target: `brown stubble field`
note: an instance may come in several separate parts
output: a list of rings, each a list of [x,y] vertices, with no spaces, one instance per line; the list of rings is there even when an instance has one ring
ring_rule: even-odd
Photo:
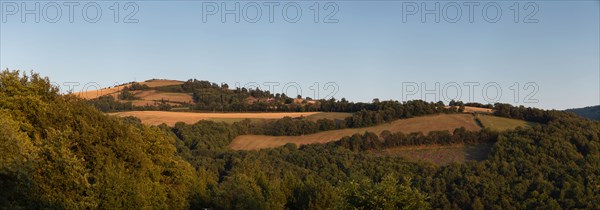
[[[159,125],[163,123],[172,126],[179,122],[183,122],[189,124],[193,124],[201,120],[230,119],[238,120],[249,119],[280,119],[286,117],[305,117],[320,113],[318,112],[289,112],[267,113],[205,113],[183,112],[153,111],[131,111],[127,112],[110,113],[109,115],[124,117],[127,116],[133,116],[139,118],[144,124],[151,125]]]
[[[93,99],[106,95],[113,95],[116,99],[116,94],[120,91],[125,87],[129,86],[131,84],[123,84],[125,85],[121,85],[113,87],[108,88],[104,88],[97,90],[83,90],[82,92],[78,92],[74,93],[73,94],[78,96],[84,99]],[[168,86],[173,85],[180,85],[184,83],[185,82],[174,80],[150,80],[146,82],[139,82],[139,84],[144,84],[151,88],[156,87]],[[93,87],[88,87],[91,89],[95,88],[92,86]]]
[[[447,130],[452,132],[456,128],[464,127],[468,130],[475,131],[481,129],[475,121],[473,116],[469,114],[442,114],[404,119],[371,127],[346,129],[326,131],[317,133],[300,136],[276,136],[254,135],[244,135],[236,137],[230,145],[230,148],[237,150],[256,150],[264,148],[271,148],[281,146],[289,143],[293,143],[299,145],[318,143],[324,143],[338,140],[344,137],[359,133],[372,132],[379,135],[382,131],[387,130],[394,132],[412,133],[413,132],[422,132],[426,134],[432,131]]]

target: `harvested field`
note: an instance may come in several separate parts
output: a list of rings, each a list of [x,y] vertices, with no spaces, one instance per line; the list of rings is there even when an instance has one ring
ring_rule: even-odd
[[[153,105],[162,100],[168,101],[170,105],[177,105],[181,103],[192,103],[193,101],[192,94],[188,93],[179,93],[161,92],[154,90],[149,90],[145,91],[133,91],[134,96],[140,98],[139,100],[132,101],[134,105],[138,106]]]
[[[517,127],[521,127],[526,128],[535,125],[535,123],[527,122],[526,121],[507,118],[490,115],[477,115],[477,117],[485,128],[489,128],[496,131],[503,131],[516,128]]]
[[[116,97],[116,93],[120,91],[125,87],[131,85],[129,84],[123,84],[125,85],[120,85],[115,87],[105,88],[104,88],[97,90],[83,90],[82,92],[78,92],[74,93],[73,94],[78,96],[84,99],[93,99],[102,96],[111,94]],[[185,82],[174,80],[149,80],[145,82],[139,82],[140,84],[144,84],[151,88],[156,87],[157,87],[182,84]],[[94,87],[90,87],[90,89],[96,88]]]
[[[145,84],[151,88],[156,87],[168,86],[175,85],[180,85],[184,83],[183,81],[173,80],[160,80],[154,79],[156,80],[149,80],[144,82],[140,82],[140,84]]]
[[[177,122],[183,122],[189,124],[195,123],[201,120],[230,119],[242,120],[247,118],[250,119],[279,119],[287,116],[290,117],[294,117],[309,116],[320,112],[296,112],[274,113],[203,113],[181,112],[153,111],[132,111],[128,112],[110,113],[110,115],[125,117],[123,116],[133,116],[141,119],[142,123],[150,125],[158,125],[164,123],[172,127]]]
[[[122,90],[126,85],[120,85],[122,86],[118,86],[109,88],[105,88],[97,90],[87,90],[83,92],[72,93],[75,95],[80,97],[84,99],[94,99],[105,95],[114,94]],[[92,87],[91,87],[89,88],[94,88]]]
[[[276,136],[254,135],[244,135],[236,137],[230,145],[230,148],[237,150],[256,150],[264,148],[271,148],[281,146],[289,143],[293,143],[299,145],[317,143],[324,143],[338,140],[345,136],[350,136],[357,133],[372,132],[378,134],[385,130],[393,132],[402,132],[406,133],[419,132],[428,133],[431,131],[445,130],[452,131],[457,128],[464,127],[468,130],[479,130],[480,128],[475,121],[473,116],[469,114],[442,114],[440,115],[434,115],[404,119],[371,127],[361,128],[346,129],[327,131],[301,136]]]
[[[464,112],[471,113],[492,113],[493,111],[493,110],[489,108],[485,108],[475,107],[465,106],[465,108]]]
[[[322,112],[317,114],[316,114],[306,117],[307,120],[316,121],[320,119],[340,120],[342,120],[353,115],[353,113],[337,112]]]

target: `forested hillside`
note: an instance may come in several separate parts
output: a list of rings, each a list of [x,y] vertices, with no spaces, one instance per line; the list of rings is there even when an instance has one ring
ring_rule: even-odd
[[[581,108],[573,109],[569,109],[565,111],[570,112],[571,112],[575,113],[580,116],[586,118],[600,121],[600,105],[596,106],[593,106]]]
[[[57,89],[51,87],[49,81],[35,74],[28,76],[22,76],[17,72],[2,71],[0,78],[0,155],[0,206],[9,209],[21,208],[34,209],[46,208],[71,209],[99,208],[104,209],[147,208],[166,208],[183,209],[189,206],[189,199],[192,198],[197,179],[193,167],[175,153],[175,138],[161,129],[138,125],[113,117],[106,116],[79,99],[58,94]]]
[[[227,147],[236,136],[245,134],[300,135],[317,131],[382,124],[390,120],[457,110],[444,111],[444,104],[419,102],[383,102],[365,103],[333,102],[319,105],[337,110],[360,112],[345,120],[315,122],[304,119],[282,119],[278,122],[257,125],[249,121],[230,123],[203,121],[193,124],[178,123],[174,126],[144,126],[136,117],[120,118],[107,116],[82,99],[58,94],[46,79],[36,75],[22,76],[19,72],[3,71],[0,75],[0,180],[0,206],[10,209],[26,208],[87,209],[200,209],[204,208],[219,209],[535,209],[597,209],[600,204],[600,123],[580,118],[570,113],[498,104],[494,105],[495,115],[534,122],[534,126],[503,131],[457,129],[452,132],[415,133],[411,134],[384,132],[380,134],[368,133],[346,137],[332,143],[297,146],[290,144],[275,148],[256,151],[233,151]],[[488,143],[494,145],[485,160],[440,166],[427,162],[416,162],[397,157],[376,155],[368,151],[415,145]]]

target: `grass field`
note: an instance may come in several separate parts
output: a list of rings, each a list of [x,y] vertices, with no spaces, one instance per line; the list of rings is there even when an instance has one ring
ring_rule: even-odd
[[[85,99],[93,99],[106,95],[111,95],[116,96],[117,92],[121,91],[124,87],[128,86],[131,84],[127,84],[125,85],[121,85],[114,87],[109,88],[105,88],[94,90],[93,89],[98,87],[94,87],[92,86],[88,88],[93,90],[83,90],[82,92],[78,92],[74,93],[73,94]],[[182,84],[184,83],[182,81],[172,80],[148,80],[150,81],[142,82],[138,82],[141,84],[145,84],[150,87],[157,87],[173,85]]]
[[[168,101],[170,105],[177,105],[181,103],[193,103],[192,94],[188,93],[181,93],[161,92],[154,90],[148,90],[144,91],[134,91],[135,96],[141,99],[132,101],[131,101],[133,105],[137,106],[154,105],[162,100]],[[114,97],[116,98],[116,94]]]
[[[503,131],[516,128],[517,127],[524,127],[524,128],[533,126],[535,124],[534,123],[513,119],[501,117],[490,115],[477,115],[477,117],[485,128],[489,128],[496,131]]]
[[[428,161],[438,165],[447,165],[451,163],[462,163],[468,160],[480,161],[486,158],[494,144],[488,143],[483,144],[473,145],[455,144],[457,145],[432,145],[414,146],[393,148],[380,151],[374,151],[373,153],[380,155],[403,157],[409,160],[416,161]]]
[[[255,118],[209,118],[204,120],[207,120],[217,122],[224,122],[229,124],[233,124],[233,123],[242,121],[248,119],[251,121],[249,122],[256,123],[263,122],[271,120],[276,120],[274,119]]]
[[[145,84],[151,88],[156,87],[169,86],[176,85],[180,85],[184,83],[183,81],[173,80],[168,80],[154,79],[152,80],[148,80],[144,82],[140,82],[140,84]]]
[[[175,102],[190,103],[194,102],[193,101],[192,94],[190,93],[181,93],[163,92],[159,92],[155,90],[150,90],[146,91],[136,91],[134,92],[135,96],[141,98],[145,100],[154,101],[158,101],[163,99]]]
[[[301,136],[275,136],[253,135],[245,135],[239,136],[232,141],[230,148],[237,150],[253,150],[276,147],[291,143],[298,145],[317,143],[324,143],[338,140],[345,136],[350,136],[357,133],[372,132],[379,134],[384,130],[388,130],[392,132],[402,132],[406,133],[419,132],[427,133],[436,130],[445,130],[452,131],[457,128],[464,127],[468,130],[479,130],[480,128],[476,123],[472,115],[468,114],[443,114],[439,115],[434,115],[404,119],[371,127],[363,128],[344,129],[338,130],[327,131]]]
[[[493,110],[488,108],[484,108],[476,107],[465,106],[465,108],[464,112],[469,113],[488,113],[488,114],[493,112]]]
[[[82,92],[72,93],[75,95],[80,97],[84,99],[93,99],[97,98],[101,96],[107,95],[114,94],[123,89],[126,85],[120,85],[122,86],[118,86],[110,88],[105,88],[97,90],[86,90]],[[90,87],[90,89],[93,89],[95,87]]]
[[[172,127],[177,122],[182,122],[192,124],[202,120],[211,120],[229,122],[239,121],[247,118],[250,119],[279,119],[287,116],[292,117],[308,116],[320,113],[318,112],[295,112],[273,113],[203,113],[181,112],[153,111],[132,111],[128,112],[111,113],[110,115],[121,116],[121,117],[128,116],[133,116],[141,119],[142,123],[150,125],[158,125],[164,123]]]
[[[312,115],[306,117],[307,120],[316,121],[319,119],[342,120],[353,115],[353,113],[335,112],[322,112],[320,113],[319,113]]]

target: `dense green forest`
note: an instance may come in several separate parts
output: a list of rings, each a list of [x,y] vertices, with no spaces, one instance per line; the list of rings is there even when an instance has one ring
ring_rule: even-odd
[[[136,117],[119,118],[106,115],[86,101],[75,97],[60,95],[47,79],[35,74],[26,75],[13,71],[3,71],[0,75],[0,206],[8,209],[31,208],[72,209],[137,209],[141,208],[170,209],[466,209],[597,209],[600,204],[600,123],[582,118],[570,113],[499,104],[494,105],[495,115],[536,122],[536,126],[500,132],[487,130],[473,131],[458,129],[453,132],[414,133],[410,134],[384,132],[380,134],[366,133],[343,138],[337,142],[299,146],[289,144],[282,147],[257,151],[234,151],[226,147],[234,137],[244,134],[296,135],[324,130],[375,125],[391,120],[443,112],[444,103],[396,102],[351,103],[344,100],[320,103],[319,110],[358,112],[353,117],[340,121],[309,122],[304,119],[282,119],[277,123],[254,124],[248,120],[231,124],[205,121],[190,125],[179,123],[174,126],[144,126]],[[486,160],[440,166],[427,162],[414,162],[402,158],[375,155],[368,151],[411,145],[438,144],[477,144],[494,143]]]
[[[196,172],[192,166],[176,154],[175,139],[161,129],[155,127],[139,126],[120,119],[106,116],[80,99],[68,96],[59,95],[58,90],[50,85],[49,81],[35,74],[28,76],[22,76],[17,72],[2,71],[0,78],[0,151],[0,206],[9,209],[25,208],[30,209],[50,208],[63,209],[81,209],[90,208],[113,209],[138,208],[187,208],[198,183]]]

